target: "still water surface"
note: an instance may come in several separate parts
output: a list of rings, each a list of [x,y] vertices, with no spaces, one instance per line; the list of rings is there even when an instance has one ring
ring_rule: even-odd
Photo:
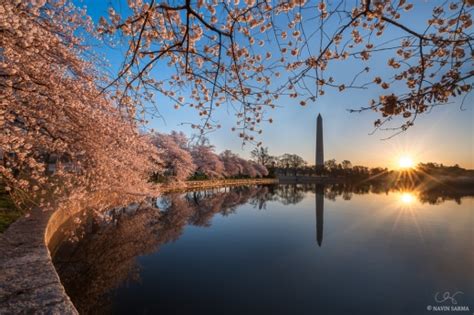
[[[54,249],[54,262],[65,288],[79,311],[84,314],[408,314],[454,314],[430,311],[430,307],[453,306],[453,300],[442,301],[445,292],[455,296],[456,306],[466,306],[471,310],[455,314],[472,314],[474,310],[474,199],[470,196],[444,192],[390,191],[374,187],[297,185],[241,187],[170,195],[156,200],[157,207],[117,209],[100,216],[82,215],[73,220],[82,222],[56,236],[62,241]]]

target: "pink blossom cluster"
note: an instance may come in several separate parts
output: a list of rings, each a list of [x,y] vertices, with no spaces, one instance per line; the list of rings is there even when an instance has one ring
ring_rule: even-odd
[[[106,93],[102,93],[99,87],[101,76],[95,71],[98,67],[79,34],[92,28],[89,19],[71,5],[58,1],[5,1],[0,4],[0,37],[1,45],[0,70],[0,87],[2,94],[0,105],[0,180],[20,204],[37,205],[47,208],[53,200],[58,204],[73,200],[84,200],[93,196],[122,196],[144,194],[155,189],[147,182],[148,174],[159,168],[158,150],[139,131],[133,115],[117,106],[115,101]],[[46,168],[52,160],[56,164],[54,173]]]
[[[159,173],[155,174],[168,181],[183,181],[191,177],[196,174],[201,175],[211,179],[217,178],[248,177],[263,177],[268,175],[268,171],[266,167],[253,161],[243,159],[229,150],[224,151],[220,155],[216,154],[213,146],[206,143],[191,144],[184,133],[174,131],[170,134],[156,133],[150,134],[151,142],[159,149],[160,164]]]

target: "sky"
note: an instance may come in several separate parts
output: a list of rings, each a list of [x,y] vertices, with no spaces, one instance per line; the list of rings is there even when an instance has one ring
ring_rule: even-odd
[[[454,99],[452,104],[437,107],[432,109],[429,114],[420,115],[414,126],[398,136],[385,140],[392,133],[380,131],[372,134],[373,123],[379,116],[372,112],[350,113],[348,109],[366,106],[369,98],[378,98],[378,90],[347,90],[343,92],[329,91],[315,103],[311,103],[304,107],[300,106],[297,100],[282,97],[275,103],[278,107],[269,115],[275,120],[273,124],[264,123],[263,133],[259,139],[269,150],[270,154],[278,156],[288,152],[300,155],[310,164],[314,164],[315,154],[315,140],[316,118],[319,113],[323,116],[324,132],[324,151],[326,160],[333,158],[338,161],[349,160],[355,165],[377,166],[395,168],[400,156],[409,156],[416,162],[435,162],[447,165],[457,164],[466,168],[474,168],[474,99],[472,95],[467,97],[461,110],[460,105],[461,99]],[[157,101],[163,119],[153,119],[148,126],[160,132],[183,131],[189,136],[194,132],[189,125],[181,123],[188,122],[200,123],[195,110],[184,108],[175,111],[172,101],[161,97]],[[236,119],[232,110],[224,107],[214,117],[223,127],[207,135],[218,153],[228,148],[244,157],[250,157],[250,152],[255,146],[251,144],[243,146],[238,134],[230,131]],[[117,1],[103,1],[86,0],[75,2],[81,6],[86,5],[88,13],[96,22],[101,15],[107,16],[107,6],[111,4],[117,7]],[[112,69],[119,67],[123,50],[98,47],[98,51],[104,54],[109,61]],[[347,73],[359,71],[361,65],[348,63],[328,69],[334,77],[343,77]],[[406,19],[421,21],[431,7],[421,1]],[[379,71],[387,71],[385,61],[371,60],[367,65]],[[165,76],[171,70],[159,68]]]

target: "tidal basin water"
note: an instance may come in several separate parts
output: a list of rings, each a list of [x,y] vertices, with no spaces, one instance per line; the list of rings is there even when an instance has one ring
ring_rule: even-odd
[[[274,185],[269,186],[239,187],[169,195],[150,202],[154,205],[112,210],[102,215],[82,214],[72,219],[56,237],[58,241],[52,248],[54,263],[69,296],[81,314],[400,314],[452,314],[450,307],[467,307],[469,311],[458,311],[454,314],[472,314],[474,309],[474,200],[472,196],[447,190],[422,191],[397,189],[393,190],[371,186]]]

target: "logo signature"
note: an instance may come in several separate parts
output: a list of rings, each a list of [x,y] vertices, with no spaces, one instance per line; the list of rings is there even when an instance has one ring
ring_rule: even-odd
[[[461,291],[458,291],[451,295],[452,294],[448,291],[447,291],[442,294],[439,293],[441,292],[437,292],[434,297],[436,302],[438,303],[442,303],[446,301],[450,301],[453,305],[457,305],[458,303],[455,297],[460,294],[465,294]]]

